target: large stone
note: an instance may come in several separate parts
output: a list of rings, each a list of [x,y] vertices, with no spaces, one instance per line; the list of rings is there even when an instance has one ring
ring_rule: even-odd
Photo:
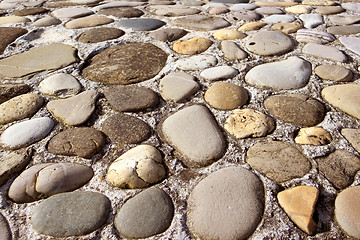
[[[53,43],[53,44],[31,49],[29,51],[8,57],[0,60],[0,76],[7,78],[13,78],[22,77],[32,73],[34,73],[46,70],[52,70],[61,68],[69,65],[77,61],[76,53],[76,49],[69,45],[61,44],[57,43]]]
[[[325,65],[320,65],[315,68],[315,74],[317,75],[324,80],[330,81],[343,82],[351,81],[353,77],[353,76],[352,72],[348,69],[338,65],[329,65],[323,64]]]
[[[73,20],[70,21],[65,24],[65,27],[71,29],[77,29],[82,28],[93,27],[107,24],[113,22],[114,20],[110,18],[102,16],[93,15],[93,16],[82,17],[77,19]]]
[[[44,94],[50,95],[54,95],[61,98],[66,98],[72,96],[73,96],[79,93],[81,89],[81,85],[79,83],[74,77],[69,74],[63,73],[57,73],[59,74],[52,75],[46,78],[42,81],[40,82],[39,87],[39,91]]]
[[[0,215],[0,239],[5,240],[10,240],[12,239],[12,235],[11,230],[7,221],[5,217],[1,214]]]
[[[172,24],[176,26],[183,27],[187,29],[201,31],[208,31],[215,30],[220,28],[224,28],[230,26],[230,23],[225,20],[222,18],[203,15],[193,15],[191,16],[182,17],[171,21]]]
[[[190,167],[203,167],[212,163],[221,157],[224,153],[226,145],[224,137],[218,126],[214,118],[206,107],[202,105],[191,105],[193,106],[186,107],[178,111],[165,119],[161,126],[161,130],[167,142],[170,144],[180,153],[185,164]]]
[[[171,199],[164,191],[157,188],[151,188],[146,190],[145,190],[127,201],[125,203],[118,211],[114,220],[115,226],[122,237],[129,238],[147,238],[165,231],[171,224],[174,213],[174,207]]]
[[[68,7],[66,8],[60,8],[53,11],[52,11],[51,15],[56,18],[77,18],[87,16],[93,14],[94,12],[84,7]]]
[[[67,98],[68,99],[54,100],[49,102],[46,107],[55,117],[66,124],[71,125],[78,125],[82,124],[87,121],[95,109],[95,103],[99,93],[95,90],[89,90],[81,93],[73,97]]]
[[[311,170],[311,164],[309,160],[296,148],[289,143],[274,141],[270,141],[268,142],[259,142],[254,145],[249,149],[247,153],[247,157],[246,161],[251,167],[263,174],[270,179],[279,183],[298,178],[302,177]]]
[[[30,86],[26,84],[0,84],[0,104],[10,99],[19,95],[24,94],[30,91]]]
[[[95,43],[99,42],[106,41],[118,38],[124,35],[126,33],[125,32],[117,28],[94,28],[96,29],[92,29],[81,34],[78,39],[79,42],[88,43]]]
[[[90,80],[107,84],[127,84],[139,82],[147,80],[157,75],[166,64],[167,54],[159,48],[149,43],[128,43],[111,47],[101,52],[90,60],[89,65],[83,69],[83,75]]]
[[[356,151],[360,152],[360,129],[355,129],[345,128],[341,130],[341,134],[348,140]]]
[[[2,54],[8,45],[14,41],[19,37],[27,33],[27,30],[22,28],[10,27],[0,27],[0,54]]]
[[[337,62],[345,62],[348,60],[347,59],[346,55],[336,48],[335,47],[327,46],[322,45],[314,43],[308,43],[303,47],[302,51],[303,53],[317,57],[326,59],[331,60]]]
[[[360,24],[352,24],[354,25],[340,26],[332,26],[327,28],[327,32],[331,34],[338,35],[350,35],[360,33]]]
[[[190,194],[187,204],[187,216],[186,223],[191,233],[197,238],[202,239],[245,240],[254,232],[257,226],[261,221],[264,209],[264,186],[260,179],[254,174],[248,170],[241,167],[226,167],[211,174],[197,184]]]
[[[264,101],[264,105],[267,110],[270,114],[275,116],[277,119],[300,126],[308,127],[316,125],[322,121],[325,115],[325,110],[324,105],[317,100],[308,96],[300,94],[289,94],[287,95],[274,95],[269,97]]]
[[[30,148],[28,149],[23,149],[16,151],[10,153],[0,158],[0,185],[4,184],[5,182],[11,178],[14,174],[19,172],[25,168],[25,167],[29,162],[31,158],[32,154],[32,149]]]
[[[56,154],[70,156],[79,156],[83,158],[91,158],[95,154],[102,150],[103,146],[105,145],[106,139],[102,132],[92,128],[70,128],[55,135],[49,142],[47,146],[47,150],[51,153]]]
[[[88,234],[101,227],[106,221],[110,212],[111,207],[111,203],[106,196],[95,192],[74,192],[72,193],[66,193],[58,194],[49,198],[42,202],[35,208],[31,218],[32,227],[39,233],[57,237],[79,236]]]

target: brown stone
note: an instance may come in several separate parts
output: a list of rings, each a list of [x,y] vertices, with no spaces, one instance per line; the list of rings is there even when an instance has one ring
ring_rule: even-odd
[[[42,7],[37,7],[33,8],[27,8],[20,10],[14,12],[13,14],[16,16],[22,16],[35,15],[39,14],[46,13],[48,10]]]
[[[133,18],[142,16],[144,14],[143,11],[140,10],[135,8],[129,7],[122,7],[118,8],[112,8],[102,9],[97,13],[102,15],[113,16],[119,18]]]
[[[78,41],[80,42],[87,43],[95,43],[109,40],[118,38],[125,34],[125,32],[119,29],[115,28],[95,28],[81,34],[79,37]]]
[[[19,37],[23,35],[28,32],[26,29],[14,27],[0,27],[0,54],[2,54],[8,45],[14,41]]]
[[[0,84],[0,104],[10,99],[19,95],[24,94],[30,91],[30,86],[26,84]]]

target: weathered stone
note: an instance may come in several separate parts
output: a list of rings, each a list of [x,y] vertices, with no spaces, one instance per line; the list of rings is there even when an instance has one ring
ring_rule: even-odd
[[[260,19],[261,18],[260,15],[255,12],[251,11],[241,11],[239,12],[234,12],[228,15],[227,14],[227,19],[229,19],[235,21],[255,21]]]
[[[0,158],[0,185],[2,185],[8,180],[16,173],[21,172],[19,171],[23,170],[30,160],[32,155],[32,149],[30,148],[28,149],[23,149],[16,151],[10,153]]]
[[[201,53],[205,51],[212,45],[212,41],[208,39],[199,37],[198,37],[187,40],[180,40],[176,41],[173,45],[173,50],[176,52],[181,54],[192,55]]]
[[[360,130],[358,129],[353,129],[345,128],[341,130],[341,134],[348,140],[356,151],[360,152]]]
[[[353,77],[353,75],[351,71],[350,70],[338,65],[327,65],[323,64],[325,65],[320,65],[315,68],[315,74],[319,76],[321,78],[325,80],[331,81],[344,82],[351,81]]]
[[[81,34],[78,39],[79,42],[88,43],[95,43],[110,40],[118,38],[124,35],[126,33],[125,32],[119,29],[115,28],[94,28],[96,29],[92,29]]]
[[[26,84],[0,84],[0,104],[9,100],[19,95],[24,94],[30,91],[30,86]]]
[[[216,65],[218,61],[217,61],[216,57],[209,55],[197,55],[199,56],[194,56],[192,57],[179,59],[176,63],[176,67],[180,69],[185,71],[192,70],[199,70],[208,68]]]
[[[176,40],[186,35],[188,32],[182,29],[172,28],[168,29],[162,29],[154,31],[149,34],[149,36],[157,40],[166,42],[167,41],[171,42]]]
[[[10,27],[0,27],[0,54],[2,54],[8,45],[14,41],[19,37],[27,33],[27,30],[22,28]]]
[[[143,16],[144,12],[138,9],[130,7],[121,7],[119,8],[114,8],[100,9],[102,10],[98,11],[98,14],[103,15],[113,16],[119,18],[131,18]]]
[[[344,25],[350,25],[356,23],[360,21],[360,16],[354,15],[335,15],[333,16],[329,16],[330,23],[331,22],[335,24]]]
[[[290,13],[301,14],[306,14],[310,13],[313,8],[311,6],[305,5],[296,5],[294,6],[293,6],[285,8],[285,11]]]
[[[217,29],[226,27],[230,25],[227,21],[222,18],[209,16],[201,15],[194,15],[190,16],[182,17],[171,21],[172,24],[176,26],[183,27],[191,30],[206,31],[216,30]]]
[[[250,23],[246,23],[239,27],[238,30],[239,31],[241,32],[248,31],[258,30],[267,25],[267,23],[259,22],[248,22]]]
[[[324,129],[320,127],[311,127],[307,128],[301,128],[298,134],[295,139],[295,142],[299,144],[304,144],[315,145],[317,146],[329,144],[332,140],[332,138],[329,132],[328,132]]]
[[[283,32],[283,33],[288,34],[297,32],[301,27],[299,24],[295,23],[278,23],[271,26],[271,30]]]
[[[294,16],[292,15],[285,15],[281,14],[279,15],[274,15],[268,16],[262,19],[262,21],[263,21],[270,24],[281,23],[290,23],[296,20]]]
[[[267,6],[266,8],[266,6],[264,7],[256,8],[254,11],[259,14],[264,16],[265,15],[277,15],[284,14],[284,13],[280,8],[276,7]]]

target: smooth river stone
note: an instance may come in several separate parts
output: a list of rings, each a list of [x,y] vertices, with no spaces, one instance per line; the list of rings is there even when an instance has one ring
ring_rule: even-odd
[[[192,191],[189,196],[187,204],[187,214],[186,223],[192,235],[200,239],[245,240],[253,233],[260,222],[264,211],[264,186],[260,179],[252,172],[242,167],[226,167],[211,174],[199,182]]]
[[[47,117],[40,117],[42,118],[37,118],[29,120],[24,121],[13,125],[6,129],[2,134],[0,138],[0,143],[3,148],[10,149],[18,149],[29,145],[42,139],[49,134],[54,126],[54,121]]]
[[[149,36],[157,40],[167,42],[167,41],[170,42],[174,41],[184,36],[188,33],[186,30],[174,28],[169,28],[167,29],[162,29],[149,33]]]
[[[342,82],[352,81],[353,76],[352,72],[348,69],[338,65],[319,65],[314,70],[316,75],[317,75],[324,80]]]
[[[51,75],[51,76],[44,79],[39,85],[39,91],[44,94],[58,96],[56,97],[65,98],[72,96],[73,96],[79,93],[81,89],[81,85],[80,84],[74,77],[69,74],[63,73],[57,73],[59,74]]]
[[[119,29],[115,28],[95,28],[81,34],[78,39],[79,42],[88,43],[97,43],[99,42],[106,41],[118,38],[124,35],[126,33],[125,32]]]
[[[298,4],[298,2],[295,2],[291,0],[289,1],[259,1],[258,0],[254,3],[258,6],[269,6],[286,7],[293,6]]]
[[[29,85],[25,84],[0,84],[0,104],[7,101],[8,100],[22,94],[24,94],[30,91],[31,89]]]
[[[0,239],[5,240],[12,240],[12,233],[8,223],[5,217],[0,213]]]
[[[159,99],[155,92],[148,88],[136,86],[135,85],[127,86],[114,85],[114,86],[105,87],[104,92],[105,97],[108,101],[114,110],[122,112],[131,111],[144,111],[153,109],[158,105]]]
[[[105,195],[95,192],[73,192],[71,193],[64,193],[58,194],[47,199],[37,205],[33,212],[31,219],[32,227],[39,233],[56,237],[80,236],[85,235],[94,231],[101,227],[106,221],[111,209],[111,202]]]
[[[172,5],[174,6],[168,5],[153,5],[148,8],[148,10],[156,15],[170,17],[175,17],[180,16],[197,14],[201,12],[200,10],[194,8],[186,7],[188,6],[176,5]]]
[[[220,82],[213,85],[205,92],[204,99],[213,107],[222,110],[231,110],[240,107],[245,104],[248,100],[248,94],[245,89],[237,85],[231,83],[225,82]]]
[[[356,151],[360,152],[360,129],[355,129],[345,128],[341,130],[341,134],[349,141],[352,146]]]
[[[127,7],[132,7],[141,6],[146,4],[146,2],[138,1],[111,1],[113,2],[109,2],[96,6],[91,9],[96,12],[101,10],[104,9],[112,8]]]
[[[37,94],[32,93],[28,93],[13,98],[5,102],[0,105],[0,124],[6,124],[15,121],[30,117],[36,113],[41,107],[43,103],[43,97]]]
[[[156,76],[166,64],[167,59],[167,55],[164,51],[150,43],[127,43],[114,46],[108,48],[96,55],[89,61],[89,65],[83,69],[83,75],[90,80],[107,84],[123,84],[123,85],[145,81]]]
[[[241,11],[239,12],[234,12],[228,15],[227,14],[227,19],[229,19],[235,21],[248,21],[246,22],[260,20],[261,16],[255,12],[251,11]]]
[[[87,16],[93,14],[94,12],[84,7],[69,7],[67,8],[60,8],[53,11],[52,11],[51,15],[56,18],[77,18]]]
[[[103,9],[99,11],[98,10],[98,14],[110,16],[113,16],[119,18],[131,18],[143,16],[144,12],[138,9],[130,7],[121,7],[119,8],[113,8]]]
[[[182,17],[171,21],[171,24],[188,29],[192,30],[203,31],[209,31],[227,27],[231,24],[222,18],[209,16],[201,15],[193,15],[191,16]]]
[[[204,70],[200,73],[200,76],[208,81],[217,81],[223,79],[229,79],[234,77],[239,74],[238,70],[232,67],[228,66],[218,66],[216,67],[208,68]]]
[[[329,16],[329,18],[330,22],[331,22],[338,25],[350,25],[356,23],[360,21],[360,16],[354,15],[335,15],[333,16]]]
[[[327,59],[336,62],[346,62],[347,58],[345,54],[343,53],[338,49],[334,47],[321,45],[320,44],[312,43],[308,43],[303,47],[302,51],[305,55],[306,54],[316,57]]]
[[[157,29],[165,25],[166,23],[160,20],[149,18],[136,18],[132,19],[121,19],[117,22],[120,28],[136,31],[149,31]]]
[[[20,16],[3,16],[5,17],[0,17],[0,24],[8,24],[25,23],[32,21],[28,18]]]
[[[197,37],[187,40],[180,40],[176,41],[173,45],[173,50],[178,53],[183,54],[189,55],[193,55],[201,53],[205,51],[212,45],[212,41],[208,39],[199,37]]]
[[[228,13],[230,10],[226,7],[215,7],[211,8],[208,12],[210,13],[208,14],[215,15],[221,14],[225,13]]]
[[[305,5],[296,5],[294,6],[293,6],[285,8],[285,11],[290,13],[299,14],[306,14],[310,13],[313,8],[311,6]]]
[[[302,14],[298,17],[304,22],[304,27],[310,29],[312,29],[324,23],[322,15],[318,14]]]
[[[0,27],[0,54],[2,54],[8,45],[14,41],[19,37],[27,33],[28,32],[27,30],[23,28],[9,27]]]
[[[356,37],[340,37],[339,39],[342,44],[349,50],[357,54],[358,55],[360,55],[360,38]]]
[[[243,33],[239,31],[235,30],[225,29],[223,29],[218,31],[212,34],[215,39],[222,40],[229,40],[242,39],[246,37],[246,34]]]
[[[92,15],[94,16],[89,16],[80,18],[73,20],[70,21],[65,24],[65,27],[71,29],[77,29],[82,28],[93,27],[103,25],[114,22],[114,20],[110,18],[102,16]]]
[[[360,119],[360,103],[358,100],[360,96],[360,85],[349,83],[351,84],[335,85],[329,86],[324,88],[321,93],[322,97],[333,106],[350,115],[359,119]]]
[[[45,27],[55,25],[57,25],[61,23],[61,21],[53,17],[46,17],[39,19],[34,22],[31,24],[32,26],[41,27]]]
[[[33,48],[26,52],[11,56],[0,60],[0,76],[7,78],[13,78],[22,77],[32,73],[34,73],[46,70],[53,70],[61,68],[69,65],[73,63],[78,61],[76,54],[76,49],[69,45],[62,44],[56,43],[36,48]]]
[[[244,51],[234,42],[226,40],[221,42],[220,47],[222,51],[224,54],[224,58],[229,61],[242,60],[246,58],[247,57],[247,53]]]
[[[10,153],[0,158],[0,185],[3,185],[7,181],[15,174],[23,170],[29,162],[31,158],[33,150],[31,148],[27,149],[21,149],[17,151],[10,152]]]
[[[209,55],[197,55],[199,56],[194,56],[186,58],[182,58],[176,61],[176,66],[178,69],[186,71],[199,70],[205,69],[216,65],[217,63],[218,62],[216,57]]]
[[[296,18],[294,16],[290,15],[270,15],[272,16],[268,16],[262,19],[264,22],[272,24],[277,23],[290,23],[296,20]]]
[[[308,82],[312,71],[310,63],[296,56],[292,56],[285,60],[277,62],[268,63],[256,66],[249,71],[245,76],[245,80],[250,84],[260,87],[269,88],[277,90],[292,89],[296,89],[304,87]]]
[[[258,30],[267,25],[267,23],[259,22],[249,22],[244,24],[238,28],[238,31],[242,32],[249,31]]]
[[[127,201],[125,203],[118,211],[114,220],[115,227],[122,237],[133,239],[142,238],[147,238],[165,231],[171,224],[174,213],[174,207],[171,199],[163,190],[156,188],[151,188],[143,191]]]
[[[300,94],[287,94],[283,95],[273,95],[264,100],[264,106],[270,114],[274,116],[278,119],[299,126],[308,127],[316,125],[322,121],[325,115],[325,108],[323,104],[317,100],[308,96]]]
[[[229,9],[232,11],[236,11],[249,10],[253,10],[257,8],[258,7],[254,4],[244,3],[237,3],[239,4],[235,4],[231,5]]]
[[[226,145],[225,139],[214,118],[206,107],[202,105],[191,105],[193,106],[186,107],[169,116],[161,125],[161,131],[168,143],[174,147],[179,152],[182,158],[186,166],[195,168],[207,166],[222,157],[225,151]]]
[[[109,137],[111,141],[118,143],[121,146],[125,144],[132,144],[139,143],[149,138],[151,134],[151,129],[149,125],[143,121],[138,118],[129,115],[123,114],[117,114],[107,118],[102,125],[102,131]]]
[[[263,56],[280,55],[290,51],[294,48],[294,44],[292,39],[285,34],[277,31],[261,31],[256,33],[248,38],[244,46],[251,52]]]
[[[66,124],[71,125],[78,125],[82,124],[87,121],[95,109],[95,103],[99,93],[95,90],[89,90],[81,93],[75,96],[66,99],[56,100],[50,101],[46,106],[53,116]]]
[[[347,10],[357,12],[355,13],[360,13],[360,3],[352,2],[348,3],[342,3],[341,6],[342,7]]]
[[[254,145],[248,150],[246,162],[253,168],[263,174],[270,179],[279,183],[298,178],[302,177],[311,170],[311,163],[299,150],[289,143],[277,141],[269,141],[267,142],[259,142]]]
[[[276,15],[284,14],[284,13],[280,8],[276,7],[261,7],[256,9],[255,8],[255,12],[262,15],[273,15],[278,14]]]
[[[336,39],[332,34],[315,30],[299,29],[296,33],[296,39],[298,42],[305,43],[309,43],[326,44],[331,42],[335,40]]]
[[[341,13],[341,12],[346,11],[340,6],[325,6],[321,7],[317,7],[315,10],[315,12],[319,14],[326,15]]]
[[[360,24],[352,24],[354,25],[338,26],[331,26],[327,28],[327,32],[336,35],[349,35],[356,34],[360,33]]]
[[[27,8],[13,12],[14,15],[19,16],[37,15],[39,14],[46,13],[48,10],[42,7],[36,7],[32,8]]]
[[[47,150],[51,153],[56,154],[70,156],[78,156],[84,158],[91,158],[95,154],[102,150],[105,144],[106,139],[103,133],[95,129],[91,128],[70,128],[55,135],[49,142],[47,146]]]

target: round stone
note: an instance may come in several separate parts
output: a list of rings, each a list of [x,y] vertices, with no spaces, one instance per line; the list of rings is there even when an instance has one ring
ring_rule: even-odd
[[[231,110],[240,107],[245,104],[248,100],[248,95],[245,89],[237,85],[230,83],[225,82],[221,82],[213,85],[205,92],[204,99],[213,107],[222,110]]]
[[[101,52],[91,59],[88,66],[83,69],[83,75],[90,80],[107,84],[127,84],[139,82],[147,80],[157,75],[164,66],[165,66],[167,58],[167,54],[159,48],[149,43],[125,43],[125,44],[113,46]]]
[[[70,21],[65,24],[65,27],[71,29],[77,29],[82,28],[93,27],[102,25],[110,23],[114,21],[113,19],[107,17],[95,15],[91,16],[89,16],[80,18],[73,20]]]
[[[125,34],[125,32],[119,29],[115,28],[94,28],[96,29],[92,29],[81,34],[78,39],[79,42],[88,43],[95,43],[110,40],[118,38]]]
[[[187,225],[194,236],[203,239],[215,239],[232,240],[236,239],[243,240],[248,238],[255,230],[257,226],[261,221],[264,209],[264,186],[260,179],[253,173],[241,167],[227,167],[211,174],[197,184],[190,194],[187,204]]]
[[[249,37],[245,44],[246,48],[251,52],[262,56],[279,55],[286,53],[293,49],[294,45],[292,39],[283,33],[276,31],[261,31]]]
[[[79,83],[74,77],[69,74],[63,73],[59,73],[48,77],[41,82],[40,81],[39,87],[39,91],[44,94],[50,95],[54,95],[61,98],[66,98],[72,96],[73,96],[79,93],[81,89],[81,85]]]
[[[300,126],[308,127],[316,125],[322,121],[325,115],[325,110],[324,105],[317,100],[301,94],[290,94],[286,95],[274,95],[269,97],[264,101],[264,105],[268,112],[280,120]]]
[[[315,68],[315,74],[317,75],[324,80],[340,82],[344,82],[351,81],[353,77],[353,76],[352,72],[348,69],[338,65],[320,65]]]
[[[174,207],[171,199],[164,191],[157,188],[151,188],[146,190],[145,190],[127,201],[125,203],[119,210],[115,217],[114,222],[116,228],[122,237],[134,239],[150,237],[165,231],[171,224],[174,212]]]
[[[102,10],[98,11],[98,14],[112,16],[119,18],[133,18],[142,16],[144,13],[140,10],[135,8],[129,7],[122,7],[118,8],[114,8],[100,9]]]
[[[34,210],[31,220],[33,228],[39,233],[56,237],[81,236],[93,232],[102,226],[106,221],[110,212],[111,207],[111,203],[107,197],[99,193],[93,192],[74,192],[70,193],[64,193],[58,194],[47,199],[40,203]]]

